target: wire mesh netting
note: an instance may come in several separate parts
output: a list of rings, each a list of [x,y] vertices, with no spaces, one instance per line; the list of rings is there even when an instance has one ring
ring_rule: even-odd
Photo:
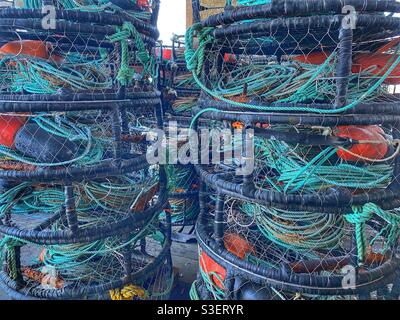
[[[194,232],[194,225],[198,215],[198,180],[192,164],[185,163],[181,163],[179,155],[182,151],[183,147],[188,145],[188,129],[190,121],[191,109],[196,103],[200,92],[199,88],[194,81],[191,72],[187,70],[185,59],[184,36],[172,35],[172,46],[166,46],[161,43],[156,50],[159,64],[159,86],[162,91],[163,106],[165,113],[165,122],[168,130],[167,134],[168,150],[168,164],[167,169],[169,201],[169,208],[172,218],[172,222],[174,227],[172,237],[174,241],[181,242],[195,241]]]

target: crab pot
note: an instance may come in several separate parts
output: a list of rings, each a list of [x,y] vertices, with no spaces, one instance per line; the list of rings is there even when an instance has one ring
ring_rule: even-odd
[[[199,278],[192,286],[192,298],[225,300],[316,299],[348,299],[352,297],[360,299],[398,299],[397,285],[399,260],[396,256],[396,246],[384,254],[378,253],[377,249],[388,244],[388,237],[379,232],[384,225],[377,221],[365,223],[365,236],[367,241],[374,239],[365,254],[362,264],[353,265],[353,257],[358,255],[358,249],[354,245],[353,240],[356,229],[342,215],[300,211],[294,212],[275,208],[228,195],[219,194],[217,200],[201,199],[203,208],[196,228],[199,247]],[[218,216],[218,202],[223,203],[223,216],[221,220]],[[349,275],[354,275],[355,281],[351,283]],[[222,235],[222,246],[219,241]]]
[[[197,83],[201,83],[210,103],[220,101],[226,103],[226,108],[239,110],[287,113],[324,113],[328,114],[349,112],[364,104],[373,104],[379,102],[395,103],[395,98],[387,96],[387,86],[399,84],[399,60],[397,54],[398,40],[399,18],[391,16],[384,16],[383,12],[396,12],[400,10],[398,4],[358,0],[348,2],[357,11],[357,19],[350,15],[341,15],[342,6],[340,1],[332,0],[327,2],[317,1],[299,3],[295,1],[274,1],[270,4],[225,10],[223,13],[211,16],[189,30],[187,36],[187,50],[202,48],[187,56],[188,68],[193,72]],[[215,103],[215,108],[223,108],[219,104]]]
[[[180,132],[179,130],[187,131],[179,127],[168,127],[168,137],[166,149],[168,150],[167,157],[169,163],[166,167],[167,178],[168,182],[168,208],[165,210],[171,214],[171,220],[173,228],[172,237],[175,242],[188,242],[195,241],[194,228],[199,213],[198,192],[199,187],[197,174],[192,164],[182,164],[179,156],[183,150],[190,154],[189,146],[189,142],[185,139],[185,132]],[[176,130],[176,137],[171,133]],[[182,133],[182,139],[178,138]]]
[[[200,89],[195,82],[191,73],[187,68],[185,58],[185,51],[184,36],[180,36],[174,35],[172,39],[172,45],[168,46],[161,44],[157,47],[156,51],[159,63],[159,87],[163,94],[163,101],[164,109],[169,116],[171,116],[179,122],[184,123],[184,119],[179,118],[182,116],[190,117],[191,108],[195,105],[200,94]]]
[[[89,242],[71,244],[39,245],[22,241],[7,240],[7,248],[4,252],[4,262],[3,269],[0,275],[3,287],[11,297],[17,298],[22,296],[26,299],[94,299],[108,299],[119,300],[121,289],[127,286],[135,286],[134,294],[130,299],[137,300],[168,299],[173,281],[169,236],[165,225],[160,227],[156,214],[150,221],[139,223],[128,233],[110,237],[105,236],[100,240]]]

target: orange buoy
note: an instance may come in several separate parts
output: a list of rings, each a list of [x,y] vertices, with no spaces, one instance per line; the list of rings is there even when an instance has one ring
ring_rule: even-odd
[[[400,38],[396,38],[386,44],[373,53],[364,53],[356,54],[353,59],[352,73],[359,73],[365,71],[369,72],[376,76],[381,77],[388,71],[394,60],[393,54],[386,53],[389,51],[396,45],[400,44]],[[307,55],[301,55],[292,57],[292,59],[302,63],[319,65],[324,63],[331,53],[322,51],[323,52],[314,52]],[[400,84],[400,64],[394,68],[394,69],[384,81],[385,84],[394,85]],[[392,63],[390,63],[391,59]]]
[[[337,152],[338,156],[344,160],[349,161],[366,161],[363,158],[374,160],[379,160],[385,157],[389,149],[388,144],[384,136],[383,137],[384,131],[378,125],[372,125],[368,126],[338,126],[333,134],[339,137],[351,139],[362,142],[358,144],[354,144],[348,151],[340,148]],[[362,141],[372,141],[364,143]],[[361,157],[357,157],[358,154]]]
[[[224,289],[223,281],[225,280],[226,276],[226,270],[212,259],[212,258],[203,251],[200,256],[200,267],[205,273],[209,275],[214,284],[221,289]]]
[[[243,123],[239,121],[236,121],[232,123],[232,125],[233,129],[238,130],[242,130],[244,128],[244,124]]]
[[[148,8],[150,7],[149,0],[137,0],[137,5],[142,8]]]
[[[224,56],[224,62],[227,63],[236,63],[237,61],[236,56],[233,54],[225,53]]]
[[[376,76],[380,77],[384,75],[392,65],[389,63],[393,57],[389,54],[359,54],[354,60],[352,70],[353,73],[359,73],[366,70]],[[400,84],[400,64],[394,68],[394,69],[384,81],[385,84],[394,85]]]
[[[162,59],[165,60],[172,60],[172,49],[168,48],[163,48],[165,49],[162,49]],[[156,56],[159,56],[161,52],[161,49],[159,48],[157,48],[156,51]]]
[[[270,124],[266,123],[257,123],[256,125],[256,129],[257,128],[267,129],[270,128]]]
[[[243,260],[249,253],[255,254],[255,248],[249,242],[239,235],[231,233],[227,233],[224,237],[224,245],[227,250],[239,258]],[[220,265],[216,262],[203,251],[200,256],[200,267],[205,273],[209,275],[215,285],[221,289],[224,289],[223,281],[225,280],[226,276],[226,270]]]
[[[12,116],[4,115],[0,115],[0,144],[9,148],[15,148],[15,144],[14,143],[16,134],[26,122],[26,118],[24,117]]]
[[[35,40],[19,40],[15,41],[11,41],[4,45],[0,49],[0,54],[19,55],[17,54],[27,55],[44,59],[49,59],[50,57],[49,52],[52,48],[51,44],[43,41]]]
[[[388,54],[387,52],[400,43],[400,38],[397,38],[390,41],[375,52],[371,54],[367,53],[358,54],[354,57],[352,72],[357,73],[367,70],[373,74],[377,76],[383,76],[388,70],[391,66],[390,61],[394,62],[392,54]],[[384,83],[393,85],[400,84],[400,64],[394,68],[394,69],[384,81]]]
[[[309,54],[305,55],[300,55],[292,57],[292,59],[302,63],[308,64],[312,64],[316,65],[323,64],[326,60],[331,54],[331,53],[326,52],[323,51],[319,52],[313,52]]]

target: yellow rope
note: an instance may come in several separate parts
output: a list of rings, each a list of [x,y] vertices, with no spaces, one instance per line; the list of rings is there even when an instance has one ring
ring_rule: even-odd
[[[145,290],[143,288],[133,285],[128,285],[123,288],[124,289],[119,289],[111,290],[109,291],[111,299],[114,300],[139,300],[137,299],[143,300],[147,298],[147,294]]]

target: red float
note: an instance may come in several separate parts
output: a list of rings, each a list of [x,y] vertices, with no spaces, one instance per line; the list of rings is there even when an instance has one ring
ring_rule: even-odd
[[[23,117],[9,116],[5,115],[1,115],[0,118],[0,144],[9,148],[14,148],[14,144],[15,136],[20,129],[25,123],[27,118]]]
[[[226,276],[226,270],[203,251],[200,256],[200,268],[208,275],[209,275],[214,284],[220,289],[224,289],[223,281],[225,280]],[[238,234],[229,233],[224,236],[224,244],[226,249],[230,252],[238,257],[243,260],[249,253],[255,254],[255,248],[246,240]]]
[[[346,138],[361,142],[361,143],[355,144],[347,151],[343,149],[339,149],[337,152],[338,156],[344,160],[353,162],[360,161],[367,161],[363,158],[374,160],[379,160],[384,158],[388,151],[388,144],[384,136],[384,131],[378,125],[372,125],[368,126],[338,126],[333,134],[339,137]],[[372,141],[364,143],[361,141]],[[358,154],[361,157],[357,157]]]

